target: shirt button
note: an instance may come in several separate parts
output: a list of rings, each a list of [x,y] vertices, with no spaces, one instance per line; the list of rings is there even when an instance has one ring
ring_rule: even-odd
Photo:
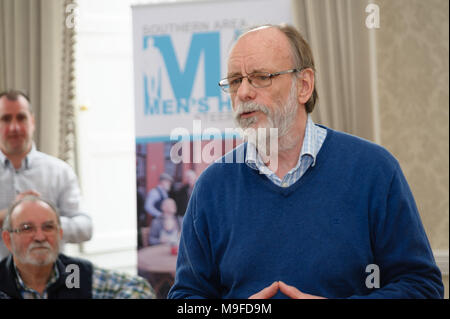
[[[283,184],[282,182],[282,187],[286,188],[287,186],[288,188],[288,185],[285,181]]]

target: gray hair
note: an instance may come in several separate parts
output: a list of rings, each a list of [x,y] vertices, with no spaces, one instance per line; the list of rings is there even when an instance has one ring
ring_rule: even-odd
[[[60,214],[56,206],[49,201],[37,196],[33,195],[27,195],[22,198],[21,199],[16,201],[12,204],[10,206],[8,209],[7,214],[4,220],[3,225],[3,230],[10,231],[12,230],[11,216],[15,209],[21,204],[25,202],[41,202],[49,206],[55,214],[57,219],[58,225],[61,226]]]

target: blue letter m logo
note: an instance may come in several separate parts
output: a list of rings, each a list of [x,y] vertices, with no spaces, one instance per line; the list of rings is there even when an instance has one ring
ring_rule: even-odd
[[[186,98],[187,99],[191,97],[194,82],[201,54],[203,51],[205,71],[205,93],[207,97],[220,96],[220,90],[217,84],[220,79],[220,41],[219,32],[213,32],[209,33],[197,33],[193,34],[185,66],[183,71],[176,57],[170,35],[152,36],[154,43],[154,47],[160,51],[164,61],[170,80],[171,85],[176,99]],[[146,45],[145,39],[144,45]]]

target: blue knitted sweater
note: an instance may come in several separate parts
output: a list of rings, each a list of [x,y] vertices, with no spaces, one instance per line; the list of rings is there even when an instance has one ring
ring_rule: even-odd
[[[267,177],[250,168],[244,163],[228,163],[245,156],[245,143],[225,156],[220,163],[214,163],[204,171],[197,182],[184,219],[175,281],[168,298],[246,298],[280,279],[306,293],[331,298],[440,298],[444,295],[441,274],[436,265],[411,192],[398,163],[384,148],[359,138],[327,128],[327,137],[317,157],[315,166],[310,168],[301,179],[288,188],[281,188],[270,182]],[[379,288],[374,287],[376,271],[373,265],[378,266]],[[286,297],[279,292],[275,297]]]

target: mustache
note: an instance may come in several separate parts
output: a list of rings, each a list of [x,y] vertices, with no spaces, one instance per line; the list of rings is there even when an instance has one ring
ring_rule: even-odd
[[[52,248],[52,246],[47,242],[33,242],[29,245],[28,249],[28,253],[29,252],[34,249],[41,248],[45,248],[51,250]]]
[[[253,102],[241,102],[236,106],[236,110],[234,111],[234,115],[235,119],[239,119],[242,114],[256,111],[260,111],[265,114],[269,114],[269,109],[267,106]]]

